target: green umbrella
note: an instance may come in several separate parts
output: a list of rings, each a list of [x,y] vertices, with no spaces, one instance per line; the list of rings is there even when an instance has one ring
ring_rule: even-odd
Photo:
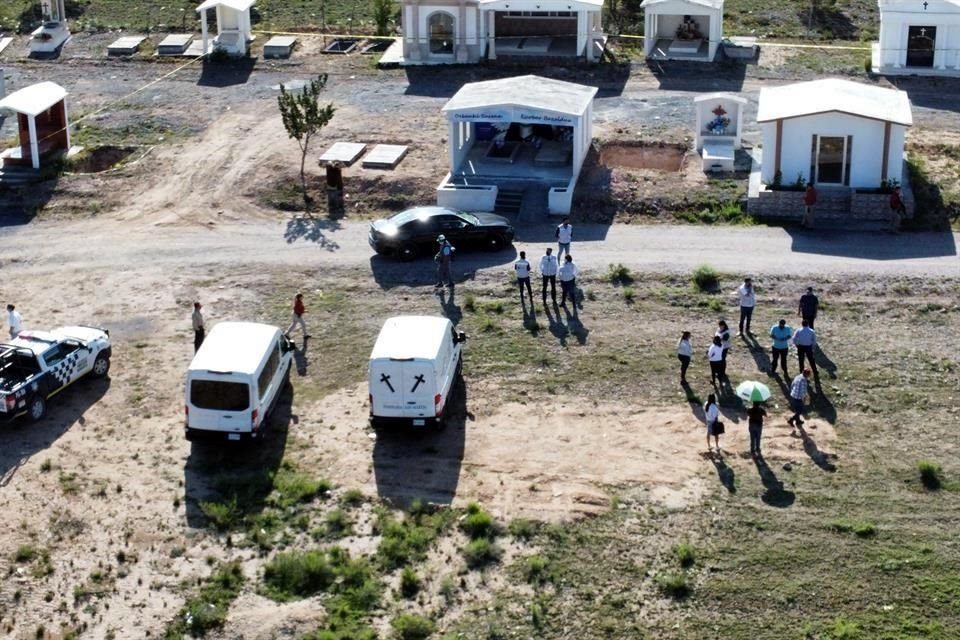
[[[771,394],[769,387],[762,383],[755,381],[743,381],[736,389],[737,396],[745,400],[756,402],[760,402],[765,401],[770,398]]]

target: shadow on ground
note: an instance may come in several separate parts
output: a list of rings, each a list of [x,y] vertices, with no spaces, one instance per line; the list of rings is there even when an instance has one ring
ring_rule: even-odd
[[[370,266],[375,281],[381,289],[387,290],[400,286],[433,286],[437,280],[436,264],[429,256],[422,256],[410,262],[403,262],[380,255],[373,255],[370,259]],[[518,253],[514,247],[510,246],[495,252],[457,252],[456,257],[451,266],[451,272],[457,288],[475,278],[477,271],[501,265],[511,265]]]
[[[284,234],[285,241],[291,244],[298,241],[311,242],[328,251],[335,251],[340,248],[338,243],[328,238],[329,233],[340,229],[342,225],[338,219],[329,217],[296,216],[288,220]]]
[[[933,232],[905,233],[897,235],[881,233],[847,232],[834,232],[826,233],[794,227],[785,227],[786,232],[792,237],[791,250],[796,253],[806,253],[839,256],[879,261],[951,256],[957,255],[957,248],[953,232]]]

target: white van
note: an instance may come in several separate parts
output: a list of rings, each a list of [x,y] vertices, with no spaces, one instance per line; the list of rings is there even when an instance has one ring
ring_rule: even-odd
[[[375,427],[396,424],[419,426],[434,426],[443,424],[451,391],[460,377],[462,362],[461,351],[467,335],[457,332],[448,318],[425,316],[399,316],[388,319],[383,326],[370,356],[368,369],[370,412],[371,424]]]
[[[277,327],[251,322],[222,322],[214,326],[195,355],[188,369],[185,394],[185,420],[186,438],[191,441],[201,436],[211,436],[234,440],[260,437],[268,417],[287,383],[294,350],[293,345]]]

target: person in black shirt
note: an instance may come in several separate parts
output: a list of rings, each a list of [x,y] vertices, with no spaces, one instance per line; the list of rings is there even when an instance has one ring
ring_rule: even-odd
[[[803,321],[807,321],[809,328],[814,329],[814,321],[817,315],[819,303],[817,296],[814,295],[812,287],[808,287],[805,294],[800,297],[798,308],[798,315],[800,315]]]
[[[750,440],[750,447],[751,455],[755,457],[761,457],[760,444],[763,426],[763,421],[767,413],[762,403],[756,401],[748,411],[748,428]]]

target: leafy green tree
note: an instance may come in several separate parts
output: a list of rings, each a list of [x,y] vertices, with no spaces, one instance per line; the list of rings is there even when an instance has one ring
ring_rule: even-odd
[[[300,175],[305,203],[308,199],[305,175],[305,162],[310,141],[334,117],[335,109],[332,103],[320,105],[320,94],[327,84],[327,74],[320,74],[317,79],[311,81],[299,92],[288,91],[282,83],[280,86],[281,94],[277,99],[283,123],[289,137],[296,140],[301,151]]]
[[[396,6],[394,0],[373,0],[373,19],[376,26],[376,36],[383,36],[389,35],[389,22],[394,17],[396,10]]]

